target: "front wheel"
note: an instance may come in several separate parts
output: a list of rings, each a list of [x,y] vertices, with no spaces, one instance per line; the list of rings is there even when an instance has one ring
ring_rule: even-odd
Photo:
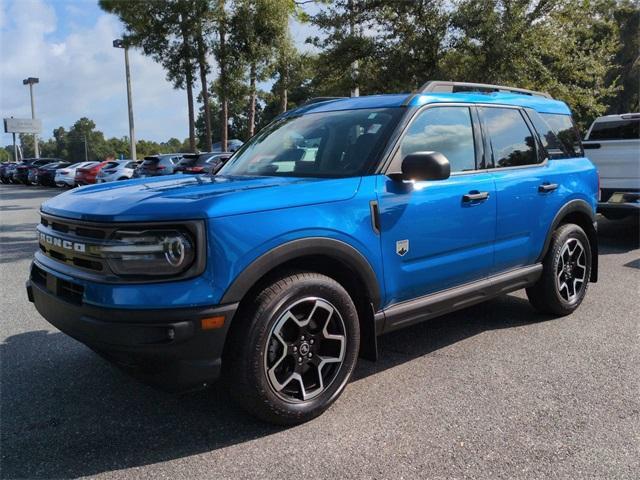
[[[282,276],[266,286],[238,312],[229,340],[227,349],[225,373],[234,397],[250,413],[269,422],[285,425],[290,425],[305,422],[323,413],[339,396],[345,388],[357,361],[360,337],[358,315],[352,299],[341,285],[330,277],[312,272],[299,272]]]
[[[566,224],[561,226],[553,233],[550,246],[543,262],[543,274],[536,284],[526,289],[527,296],[533,307],[542,312],[562,316],[572,313],[581,303],[585,297],[591,272],[591,248],[589,240],[582,228],[574,224]]]

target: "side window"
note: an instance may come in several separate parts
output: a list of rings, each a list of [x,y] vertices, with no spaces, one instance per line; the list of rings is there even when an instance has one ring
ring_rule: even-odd
[[[556,134],[571,157],[579,157],[583,156],[583,152],[579,133],[572,120],[571,115],[557,114],[552,114],[542,113],[541,115],[543,118]]]
[[[516,109],[493,107],[480,107],[479,111],[492,151],[494,167],[510,167],[537,164],[540,160],[537,155],[535,138],[526,123],[520,111]]]
[[[474,138],[470,110],[466,107],[432,107],[423,111],[413,120],[401,142],[400,152],[403,158],[408,154],[423,151],[435,151],[444,154],[450,162],[452,172],[468,171],[476,169]]]
[[[566,149],[556,134],[546,121],[534,110],[527,110],[527,114],[539,136],[543,146],[551,159],[560,159],[569,157]]]
[[[589,140],[617,140],[640,139],[640,119],[630,119],[628,120],[606,121],[596,122],[592,128],[589,136]]]

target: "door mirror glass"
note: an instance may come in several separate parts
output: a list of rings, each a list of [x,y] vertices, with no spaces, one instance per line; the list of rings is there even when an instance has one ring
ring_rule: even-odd
[[[402,172],[401,176],[402,180],[413,180],[417,181],[434,180],[443,180],[450,177],[450,164],[448,159],[440,152],[415,152],[404,156],[402,164]]]

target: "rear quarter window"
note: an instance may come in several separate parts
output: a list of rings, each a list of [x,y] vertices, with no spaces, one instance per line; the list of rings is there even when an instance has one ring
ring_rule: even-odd
[[[584,155],[581,142],[580,135],[570,115],[541,113],[541,116],[550,127],[562,143],[565,149],[568,153],[570,157],[580,157]]]
[[[640,139],[640,118],[636,119],[594,122],[588,140],[625,140]]]

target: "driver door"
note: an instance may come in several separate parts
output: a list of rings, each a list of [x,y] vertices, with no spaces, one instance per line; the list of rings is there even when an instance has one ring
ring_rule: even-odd
[[[376,186],[380,216],[380,234],[388,305],[404,301],[484,278],[489,275],[493,265],[495,231],[496,227],[496,200],[494,178],[482,168],[482,141],[474,113],[468,106],[433,106],[423,110],[415,116],[400,142],[400,146],[392,165],[400,165],[404,155],[420,151],[436,151],[445,155],[451,164],[451,176],[444,180],[411,182],[395,180],[383,175],[378,176]]]

